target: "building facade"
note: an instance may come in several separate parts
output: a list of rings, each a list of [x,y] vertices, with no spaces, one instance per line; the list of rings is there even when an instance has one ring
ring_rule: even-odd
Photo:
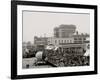
[[[74,46],[78,47],[83,45],[81,44],[88,43],[89,43],[89,40],[86,39],[90,37],[88,36],[90,35],[86,34],[81,33],[83,34],[78,34],[78,31],[76,31],[76,26],[74,25],[62,25],[64,24],[60,25],[59,27],[54,28],[54,37],[39,37],[35,36],[34,39],[34,44],[35,46],[42,45],[46,46],[47,45],[51,44],[57,46],[62,46],[66,47],[71,46],[69,47],[73,46],[76,47]]]
[[[74,38],[70,37],[71,38],[59,38],[51,37],[49,38],[48,39],[48,44],[52,44],[58,46],[62,46],[60,45],[64,44],[74,43]]]
[[[46,37],[39,37],[35,36],[34,39],[34,44],[35,46],[40,45],[47,45],[48,44],[47,41],[48,38]]]
[[[73,37],[71,36],[75,33],[76,27],[75,25],[65,25],[63,24],[58,27],[54,28],[54,37],[59,38],[64,38]]]
[[[75,34],[77,35],[73,35],[74,41],[74,43],[89,43],[89,39],[88,41],[89,37],[89,35],[87,34]]]

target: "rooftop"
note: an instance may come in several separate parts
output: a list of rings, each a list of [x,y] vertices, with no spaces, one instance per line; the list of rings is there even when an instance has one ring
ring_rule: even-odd
[[[76,26],[71,24],[70,25],[62,24],[58,27],[61,28],[65,28],[76,29]]]

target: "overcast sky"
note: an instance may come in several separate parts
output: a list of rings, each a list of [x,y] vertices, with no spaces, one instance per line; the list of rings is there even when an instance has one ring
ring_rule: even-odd
[[[42,36],[43,37],[45,35],[47,37],[53,36],[53,31],[54,27],[57,27],[62,24],[66,24],[70,25],[71,24],[76,25],[76,30],[78,30],[80,34],[81,33],[88,33],[89,35],[90,31],[89,32],[90,28],[90,15],[88,14],[84,14],[68,13],[60,13],[44,12],[38,12],[30,11],[32,12],[26,11],[24,11],[23,14],[23,41],[25,41],[25,42],[29,41],[33,42],[34,40],[34,36],[40,36],[38,37]]]

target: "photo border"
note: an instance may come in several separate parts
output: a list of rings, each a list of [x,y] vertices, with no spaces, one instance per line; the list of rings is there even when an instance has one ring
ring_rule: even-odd
[[[11,1],[11,78],[13,79],[17,79],[32,78],[38,78],[47,77],[51,77],[66,76],[71,76],[80,75],[84,75],[97,74],[97,6],[95,5],[89,5],[73,4],[57,3],[42,2],[26,1]],[[35,6],[36,4],[36,6],[55,7],[70,8],[76,8],[89,9],[93,9],[94,11],[94,46],[95,44],[94,50],[94,54],[95,52],[94,57],[94,64],[95,62],[94,67],[94,71],[89,71],[75,72],[71,72],[57,73],[41,74],[36,74],[32,75],[34,74],[29,75],[31,74],[23,75],[17,75],[17,5],[29,5],[33,6],[31,5]]]

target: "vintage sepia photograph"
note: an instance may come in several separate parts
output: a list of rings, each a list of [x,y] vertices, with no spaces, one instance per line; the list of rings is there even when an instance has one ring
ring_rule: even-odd
[[[42,2],[26,1],[12,1],[11,4],[11,55],[11,78],[14,79],[33,78],[52,77],[65,76],[80,75],[97,74],[97,6],[95,5],[87,5],[71,4]]]
[[[88,13],[82,13],[62,12],[55,12],[37,11],[24,11],[22,12],[23,18],[23,29],[22,27],[23,32],[22,53],[22,67],[23,69],[34,68],[43,68],[60,67],[64,67],[83,66],[89,66],[90,64],[90,14]]]

